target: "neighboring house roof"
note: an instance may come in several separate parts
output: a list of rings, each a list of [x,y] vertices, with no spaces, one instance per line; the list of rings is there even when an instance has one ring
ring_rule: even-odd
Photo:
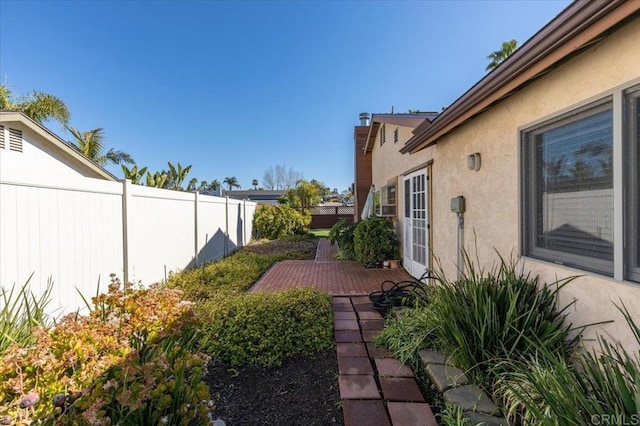
[[[20,111],[6,110],[0,110],[0,123],[20,123],[41,137],[50,144],[51,148],[60,152],[64,155],[80,163],[92,171],[101,178],[112,181],[117,181],[118,178],[99,165],[94,162],[85,156],[73,145],[65,141],[57,135],[39,123],[35,121]]]
[[[387,124],[405,127],[415,128],[424,123],[430,123],[437,117],[438,113],[436,112],[422,112],[418,113],[403,113],[399,114],[393,113],[381,114],[373,113],[371,119],[371,124],[369,127],[365,149],[366,152],[371,152],[373,148],[374,144],[379,128],[383,124]]]
[[[640,8],[640,1],[610,0],[612,1],[576,1],[571,4],[519,48],[502,63],[472,87],[445,110],[432,122],[425,122],[414,130],[414,135],[399,152],[406,153],[414,153],[436,143],[441,138],[454,130],[468,120],[489,108],[494,104],[516,92],[533,80],[539,78],[561,63],[566,61],[604,38],[619,25],[623,24],[626,19],[637,15]]]
[[[277,201],[279,197],[285,195],[286,191],[282,190],[233,190],[229,191],[223,191],[223,195],[231,198],[238,199],[248,199],[252,201]]]

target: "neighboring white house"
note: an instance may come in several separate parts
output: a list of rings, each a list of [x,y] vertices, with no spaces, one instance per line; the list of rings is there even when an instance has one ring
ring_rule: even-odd
[[[43,126],[34,121],[21,112],[13,111],[0,111],[0,180],[13,182],[46,183],[59,179],[73,180],[84,180],[84,178],[92,178],[110,181],[117,181],[116,177],[81,154],[78,150]]]

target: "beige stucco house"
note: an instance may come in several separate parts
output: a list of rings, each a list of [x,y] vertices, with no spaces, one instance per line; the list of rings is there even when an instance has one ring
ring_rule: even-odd
[[[520,257],[526,269],[548,282],[576,275],[581,275],[561,291],[561,304],[576,300],[569,319],[576,325],[612,320],[617,322],[592,328],[590,332],[605,331],[627,344],[637,346],[613,303],[624,303],[640,323],[640,68],[640,1],[574,2],[509,57],[431,121],[425,120],[408,134],[402,131],[398,144],[374,144],[371,151],[371,183],[379,188],[396,181],[396,222],[402,245],[404,266],[416,277],[426,268],[434,268],[437,258],[448,275],[456,276],[460,244],[486,267],[497,261],[497,254]]]

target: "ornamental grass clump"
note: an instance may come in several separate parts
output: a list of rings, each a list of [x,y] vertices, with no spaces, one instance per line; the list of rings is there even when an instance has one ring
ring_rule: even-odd
[[[511,420],[518,423],[551,425],[564,424],[640,424],[640,351],[630,352],[618,343],[611,343],[604,337],[600,336],[596,347],[589,352],[581,353],[570,362],[557,356],[547,348],[537,345],[538,354],[518,364],[518,368],[502,375],[496,386],[496,393],[501,396],[506,413]],[[640,345],[640,329],[623,303],[619,309],[632,332],[639,347]]]
[[[29,285],[30,277],[22,287],[18,287],[14,286],[10,289],[6,289],[0,288],[0,353],[4,352],[11,344],[16,344],[23,347],[33,344],[32,328],[38,326],[45,326],[52,323],[52,319],[45,313],[46,307],[50,301],[50,297],[53,286],[50,280],[45,290],[38,296],[29,290]]]
[[[209,357],[198,352],[199,330],[192,303],[183,301],[181,291],[159,288],[135,289],[130,285],[123,285],[113,276],[107,293],[93,298],[93,309],[89,315],[70,314],[62,318],[54,327],[38,326],[33,329],[33,345],[11,344],[0,356],[0,418],[6,416],[16,423],[73,424],[129,424],[158,424],[164,417],[173,425],[206,422],[208,410],[208,389],[202,378]],[[27,394],[37,394],[39,402],[27,409],[22,408],[20,403]]]
[[[580,341],[584,327],[574,328],[567,320],[567,310],[575,301],[562,308],[557,305],[557,293],[574,278],[563,279],[549,284],[539,282],[538,277],[524,272],[524,266],[512,259],[508,261],[501,257],[499,264],[487,272],[477,269],[466,255],[465,274],[455,281],[448,280],[444,274],[436,273],[438,284],[434,289],[433,303],[430,308],[436,337],[435,345],[448,353],[457,366],[469,372],[485,390],[491,392],[499,374],[512,363],[524,360],[537,353],[542,348],[561,359],[570,359]]]

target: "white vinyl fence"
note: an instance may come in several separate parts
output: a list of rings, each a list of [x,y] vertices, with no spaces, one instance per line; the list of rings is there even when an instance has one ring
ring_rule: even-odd
[[[122,280],[147,285],[164,280],[168,273],[200,265],[205,262],[221,258],[248,243],[252,234],[252,222],[256,204],[253,202],[132,185],[130,181],[114,182],[86,178],[73,183],[52,181],[48,185],[0,182],[0,287],[7,289],[25,284],[30,276],[29,287],[36,295],[44,291],[50,279],[53,283],[52,301],[48,310],[58,313],[71,312],[84,306],[80,293],[87,298],[95,296],[97,290],[105,291],[110,280],[109,274],[114,273]]]

